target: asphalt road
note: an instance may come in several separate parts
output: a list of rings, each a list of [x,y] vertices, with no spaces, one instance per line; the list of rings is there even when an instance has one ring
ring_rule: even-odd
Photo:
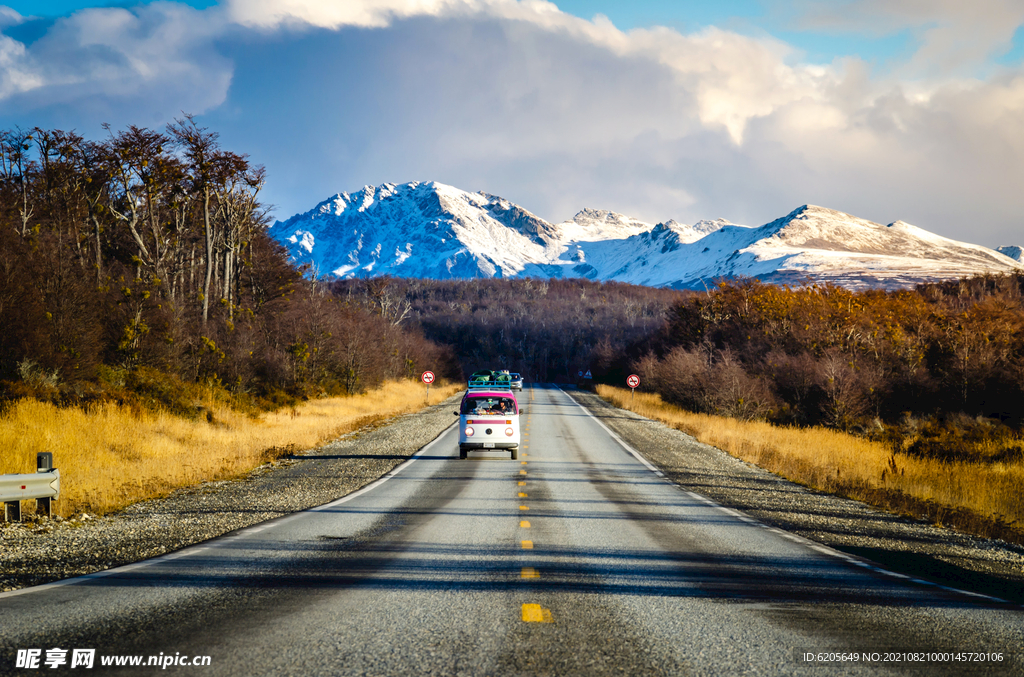
[[[524,445],[518,462],[501,453],[476,453],[460,462],[454,426],[391,476],[335,503],[270,522],[160,558],[81,579],[0,595],[0,674],[33,674],[15,667],[17,649],[68,649],[96,649],[93,670],[41,667],[39,674],[157,674],[161,667],[102,667],[102,656],[210,657],[209,667],[168,666],[168,673],[216,675],[472,675],[1023,674],[1024,612],[1018,607],[893,575],[721,508],[666,481],[629,451],[566,394],[551,386],[524,391]],[[829,653],[858,660],[808,663],[800,659],[806,652],[825,659]]]

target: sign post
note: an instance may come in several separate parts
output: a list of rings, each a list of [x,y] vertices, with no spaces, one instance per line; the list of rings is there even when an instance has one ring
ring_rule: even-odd
[[[430,385],[435,379],[435,374],[431,371],[427,370],[422,373],[421,378],[422,382],[426,384],[427,388],[426,393],[427,404],[429,404],[429,391]]]
[[[627,384],[631,389],[631,407],[635,396],[635,390],[639,385],[640,381],[639,377],[635,374],[630,374],[626,380]]]

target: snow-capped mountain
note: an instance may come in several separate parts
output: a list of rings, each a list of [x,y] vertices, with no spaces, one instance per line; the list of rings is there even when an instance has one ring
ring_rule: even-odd
[[[982,246],[951,240],[899,220],[885,226],[841,212],[817,206],[806,205],[785,216],[748,232],[749,244],[740,241],[728,255],[728,264],[720,269],[723,276],[743,275],[773,282],[798,284],[809,280],[830,282],[851,288],[894,288],[909,287],[921,282],[957,278],[976,274],[1024,271],[1024,265],[994,250]],[[705,244],[716,241],[713,234],[700,241]],[[721,251],[734,246],[730,241]]]
[[[754,229],[720,219],[688,225],[670,221],[654,225],[610,211],[584,209],[567,222],[551,224],[503,198],[483,193],[471,193],[434,182],[368,186],[352,194],[341,193],[305,213],[275,224],[270,232],[287,247],[295,263],[310,263],[318,274],[341,277],[394,276],[438,278],[509,277],[582,277],[646,285],[699,289],[719,278],[742,276],[783,283],[827,281],[854,288],[872,287],[893,288],[981,273],[1024,270],[1018,247],[1002,253],[980,246],[954,241],[899,221],[885,226],[826,208],[804,205],[786,216]]]
[[[1021,262],[1024,251],[1021,246],[1003,246],[997,248],[997,251],[1014,260]]]

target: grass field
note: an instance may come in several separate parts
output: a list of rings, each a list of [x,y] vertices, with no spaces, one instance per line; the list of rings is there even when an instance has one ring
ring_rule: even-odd
[[[663,422],[728,453],[802,485],[862,501],[898,513],[927,518],[940,525],[950,526],[979,535],[1024,543],[1024,503],[1019,494],[1024,482],[1024,465],[1018,462],[949,462],[913,456],[896,451],[882,443],[826,428],[793,428],[690,412],[663,402],[658,394],[637,393],[631,404],[630,390],[598,385],[597,394],[614,405]]]
[[[205,404],[210,420],[191,420],[163,412],[155,412],[108,403],[85,409],[70,407],[63,408],[32,400],[20,400],[0,416],[0,473],[34,473],[36,452],[50,451],[61,474],[61,498],[53,504],[57,513],[64,516],[85,512],[100,514],[114,511],[135,502],[164,495],[175,489],[205,481],[238,476],[284,453],[315,447],[353,430],[394,415],[415,411],[427,405],[424,386],[418,381],[389,382],[380,389],[356,396],[312,400],[272,413],[252,417],[219,403],[212,393]],[[430,404],[437,404],[462,389],[462,385],[436,385],[430,389]],[[32,507],[31,500],[22,507],[28,512]]]

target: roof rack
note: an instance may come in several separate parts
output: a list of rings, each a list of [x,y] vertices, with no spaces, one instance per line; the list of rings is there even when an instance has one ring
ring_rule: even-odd
[[[490,379],[475,379],[469,381],[468,384],[469,389],[481,389],[504,390],[511,390],[511,386],[510,381],[506,380],[497,381]]]

